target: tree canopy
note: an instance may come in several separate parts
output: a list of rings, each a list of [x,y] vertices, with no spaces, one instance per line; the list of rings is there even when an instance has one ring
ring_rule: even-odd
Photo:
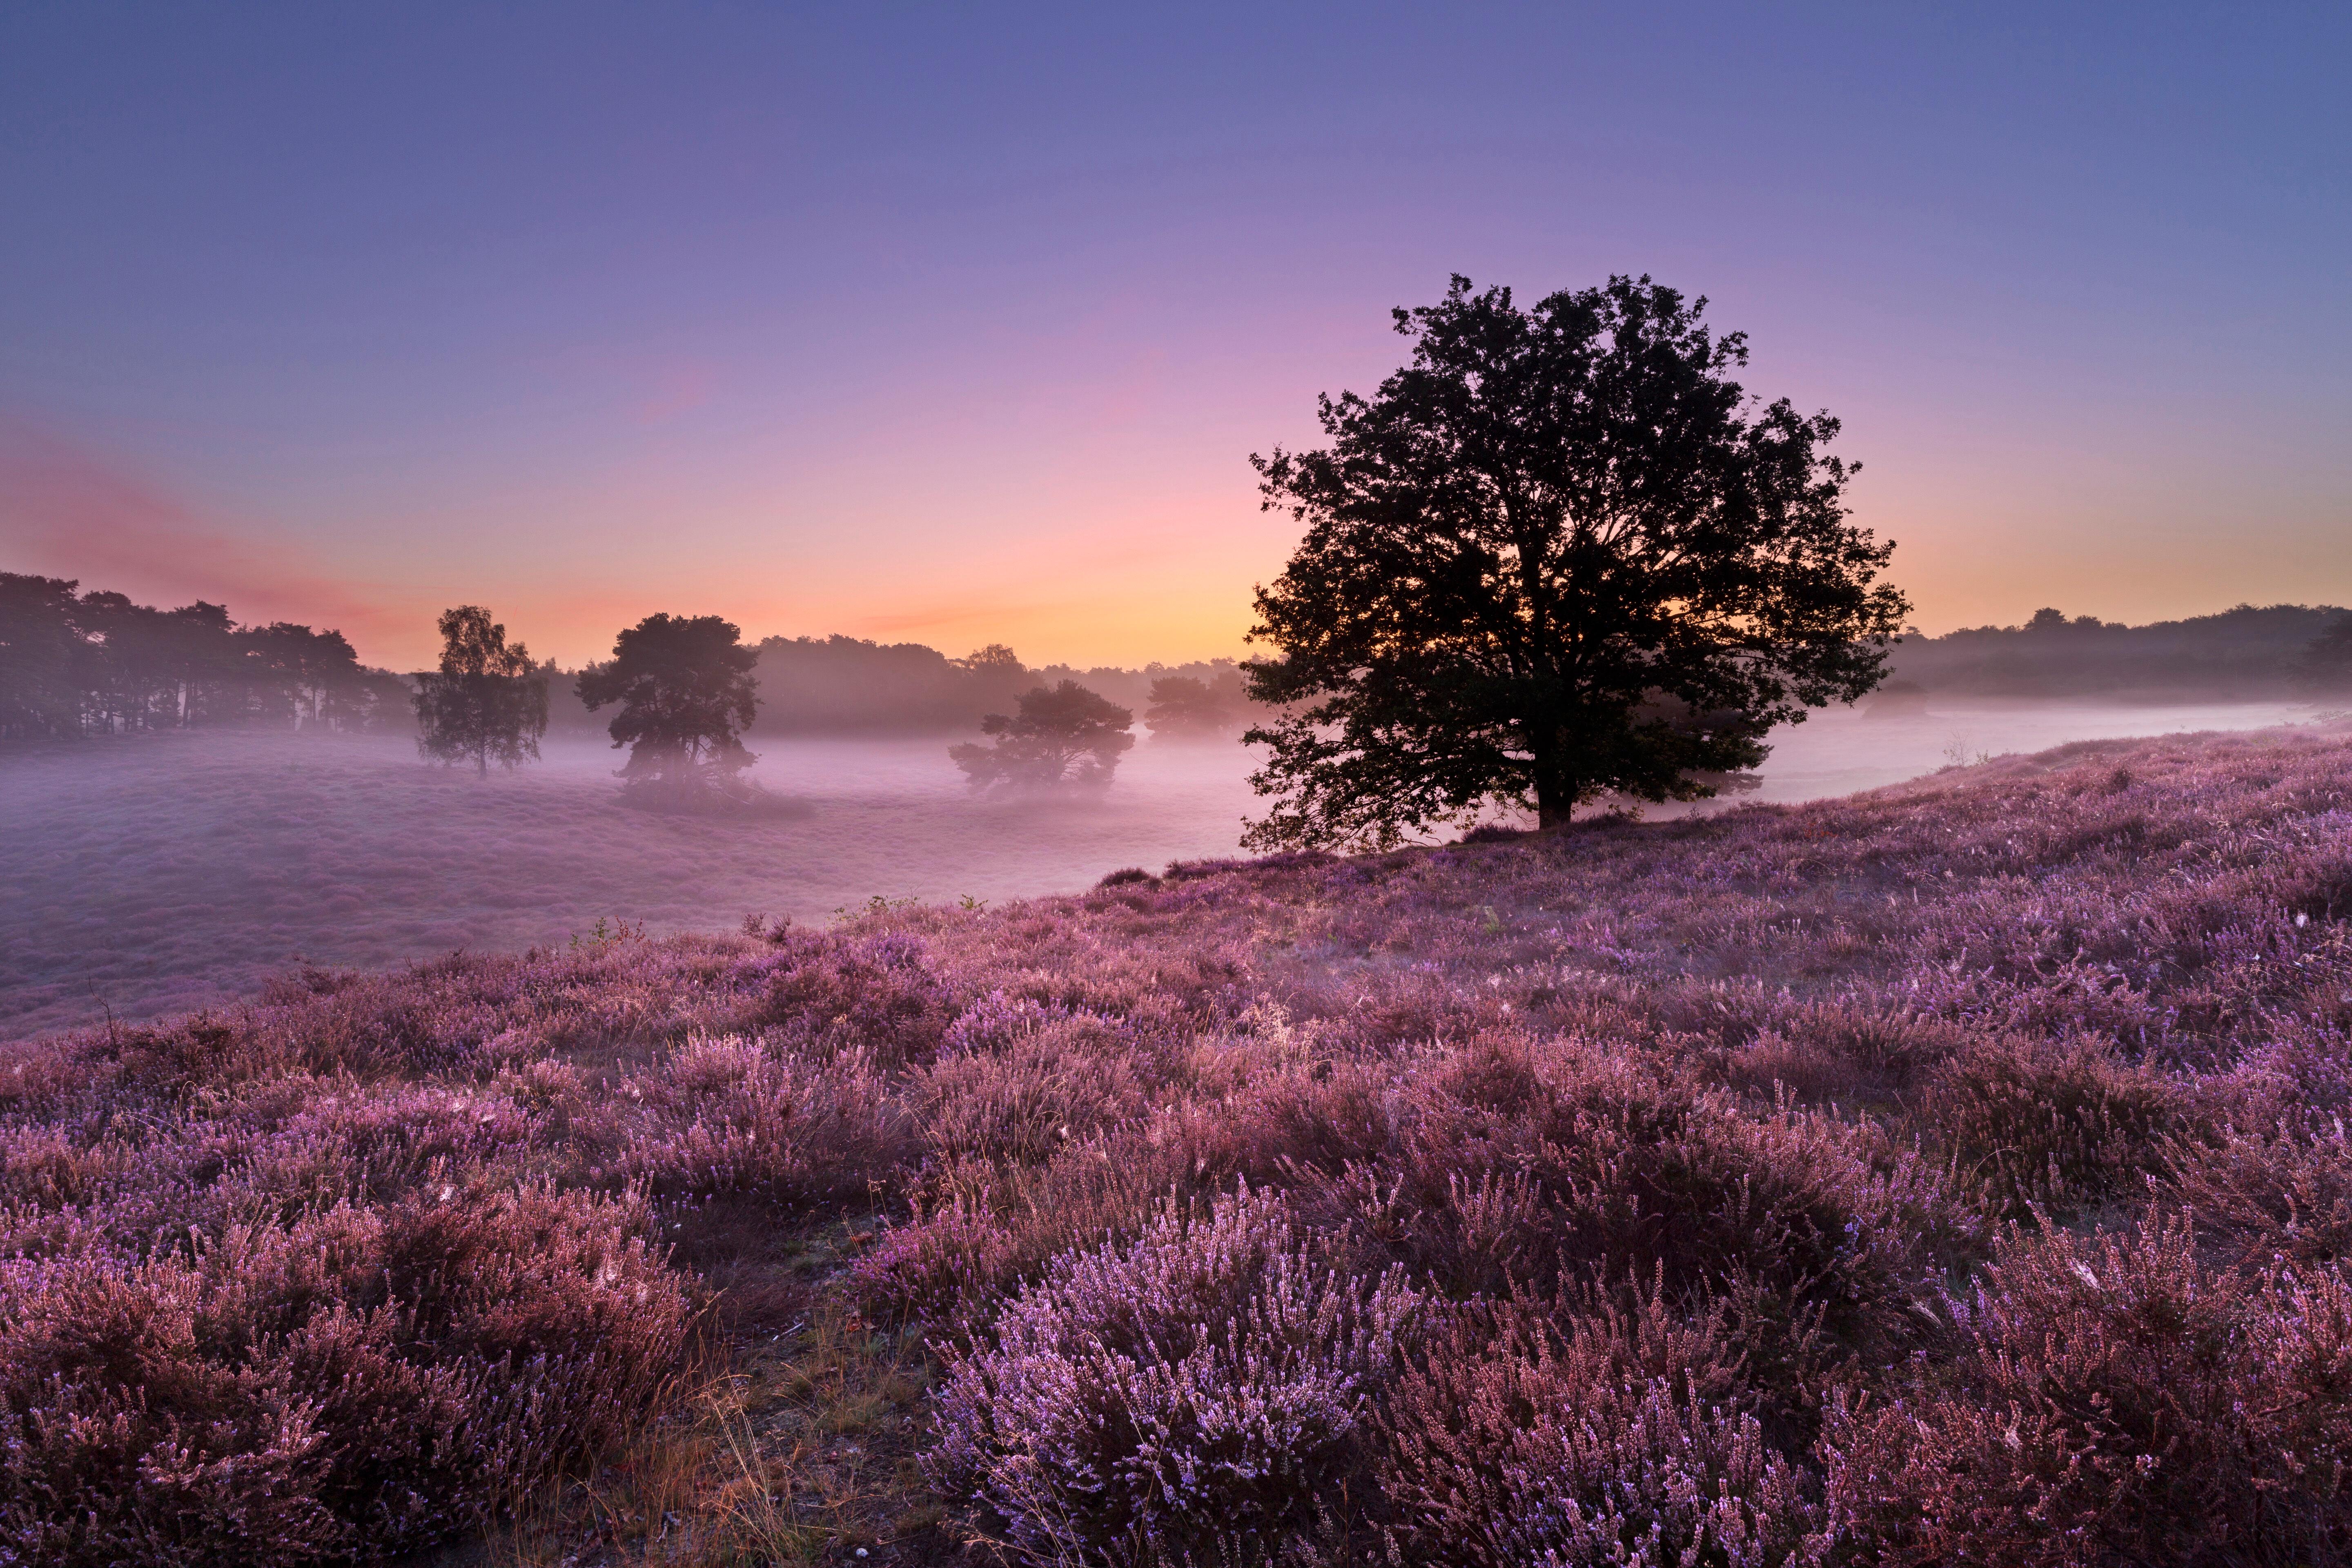
[[[2335,691],[2352,686],[2352,614],[2346,614],[2332,623],[2308,644],[2298,663],[2299,672],[2307,683],[2323,690]]]
[[[1894,548],[1848,522],[1843,492],[1857,467],[1826,452],[1839,421],[1751,398],[1729,373],[1747,362],[1744,334],[1716,335],[1701,321],[1706,304],[1641,277],[1550,295],[1528,308],[1457,275],[1439,305],[1393,313],[1412,357],[1372,395],[1320,399],[1327,448],[1254,457],[1265,505],[1305,522],[1306,535],[1277,581],[1258,590],[1253,637],[1276,651],[1244,667],[1253,699],[1286,710],[1244,737],[1273,748],[1253,785],[1276,800],[1245,837],[1254,846],[1385,847],[1431,824],[1465,821],[1494,806],[1532,807],[1546,826],[1606,792],[1654,801],[1714,794],[1714,775],[1760,763],[1770,727],[1871,689],[1908,606],[1895,587],[1874,581]]]
[[[739,627],[717,616],[686,617],[656,613],[617,635],[613,660],[582,672],[576,692],[590,710],[617,702],[621,709],[608,727],[615,747],[629,746],[632,753],[622,773],[633,795],[667,804],[688,805],[713,796],[736,796],[748,793],[740,774],[756,759],[740,742],[757,709],[756,650],[741,647]]]
[[[1158,678],[1150,683],[1146,721],[1157,739],[1210,739],[1226,735],[1243,722],[1247,711],[1247,700],[1239,672],[1231,670],[1209,680],[1189,676],[1172,675]]]
[[[1066,679],[1050,689],[1040,686],[1019,698],[1017,715],[990,714],[982,721],[982,732],[996,738],[992,745],[968,742],[950,748],[950,753],[972,787],[1046,788],[1066,784],[1100,785],[1108,784],[1120,756],[1136,743],[1129,731],[1133,714],[1075,681]]]
[[[415,702],[419,725],[418,744],[422,755],[447,762],[473,761],[483,776],[493,759],[508,769],[540,756],[538,741],[549,726],[548,679],[534,664],[523,643],[508,644],[504,628],[480,605],[462,605],[443,612],[437,624],[444,644],[437,671],[419,674]]]

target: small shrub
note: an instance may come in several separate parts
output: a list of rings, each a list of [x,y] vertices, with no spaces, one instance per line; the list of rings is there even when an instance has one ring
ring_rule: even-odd
[[[1967,1177],[1981,1184],[1996,1215],[2021,1218],[2037,1206],[2055,1216],[2146,1194],[2147,1176],[2160,1166],[2165,1138],[2179,1131],[2184,1103],[2178,1089],[2153,1070],[2120,1062],[2105,1047],[2084,1038],[2062,1042],[2006,1037],[1974,1041],[1938,1068],[1924,1097],[1921,1118]]]
[[[284,1229],[234,1229],[198,1249],[130,1268],[106,1258],[11,1270],[0,1286],[0,1553],[57,1564],[305,1563],[371,1558],[434,1544],[547,1479],[561,1466],[620,1441],[646,1418],[679,1362],[689,1313],[682,1285],[642,1243],[636,1210],[586,1194],[453,1193],[367,1212],[342,1205]]]
[[[943,1053],[960,1055],[1004,1049],[1051,1024],[1070,1015],[1068,1007],[995,989],[958,1014],[944,1032],[940,1047]]]
[[[1320,1256],[1277,1196],[1244,1190],[1201,1211],[1171,1205],[1138,1241],[1066,1257],[1003,1310],[989,1343],[955,1360],[939,1407],[939,1444],[925,1464],[940,1489],[989,1512],[1022,1561],[1045,1564],[1077,1558],[1270,1561],[1316,1528],[1318,1503],[1334,1509],[1360,1463],[1364,1421],[1376,1390],[1393,1374],[1417,1299],[1395,1274],[1365,1280],[1340,1272]]]
[[[1170,883],[1180,883],[1245,868],[1252,862],[1232,858],[1213,858],[1192,860],[1171,861],[1163,872],[1161,879]]]
[[[1767,1096],[1781,1087],[1809,1101],[1889,1105],[1915,1089],[1921,1079],[1969,1043],[1969,1036],[1948,1022],[1900,1006],[1872,1007],[1849,1002],[1822,1002],[1777,1011],[1773,1026],[1762,1028],[1743,1045],[1726,1053],[1722,1069],[1732,1082]]]
[[[1040,1163],[1062,1149],[1142,1112],[1150,1077],[1132,1053],[1089,1017],[1055,1019],[992,1053],[948,1055],[914,1074],[905,1091],[927,1147],[940,1156]]]
[[[2257,1267],[2275,1259],[2296,1265],[2334,1264],[2352,1259],[2352,1150],[2341,1121],[2317,1131],[2286,1130],[2267,1133],[2230,1132],[2213,1142],[2172,1144],[2166,1155],[2168,1196],[2194,1217],[2199,1234],[2231,1262]]]
[[[1653,1292],[1623,1305],[1612,1300],[1481,1301],[1454,1310],[1399,1382],[1383,1413],[1381,1481],[1412,1562],[1512,1568],[1524,1563],[1610,1563],[1648,1568],[1699,1563],[1775,1565],[1801,1560],[1820,1521],[1819,1500],[1804,1471],[1771,1449],[1744,1393],[1736,1330],[1721,1309],[1684,1320]]]
[[[2352,1291],[2338,1273],[2275,1268],[2257,1276],[2200,1267],[2189,1218],[2152,1216],[2131,1231],[2083,1241],[2063,1231],[2012,1238],[1967,1303],[1956,1305],[1969,1347],[1951,1368],[1903,1397],[1840,1412],[1824,1440],[1833,1522],[1857,1560],[1892,1564],[2002,1563],[2026,1568],[2149,1563],[2290,1564],[2343,1561],[2352,1549],[2352,1496],[2344,1469],[2352,1454]]]
[[[1804,1405],[1816,1398],[1821,1376],[1857,1356],[1881,1357],[1910,1342],[1918,1323],[1910,1303],[1971,1245],[1969,1217],[1955,1211],[1923,1163],[1829,1118],[1792,1111],[1761,1119],[1637,1058],[1587,1045],[1487,1039],[1447,1056],[1400,1091],[1388,1147],[1318,1187],[1361,1236],[1445,1293],[1458,1298],[1655,1277],[1675,1301],[1694,1306],[1720,1297],[1741,1312],[1753,1376]]]
[[[836,1048],[862,1051],[886,1070],[929,1059],[934,1054],[957,1010],[952,994],[938,971],[922,939],[896,930],[837,943],[812,942],[803,949],[806,959],[776,971],[764,1003],[747,1025],[751,1032],[778,1026]]]
[[[754,1192],[789,1204],[858,1194],[898,1164],[909,1150],[903,1117],[880,1076],[860,1052],[820,1061],[738,1037],[690,1041],[618,1085],[634,1107],[615,1155],[595,1170],[603,1185],[630,1185],[667,1200]]]

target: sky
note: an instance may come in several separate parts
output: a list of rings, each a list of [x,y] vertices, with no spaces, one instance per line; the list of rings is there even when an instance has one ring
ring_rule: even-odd
[[[371,663],[427,665],[441,607],[481,602],[539,654],[578,664],[650,612],[727,615],[751,636],[840,633],[963,651],[1002,640],[1032,664],[1168,662],[1244,652],[1252,586],[1280,572],[1298,525],[1259,509],[1250,453],[1317,443],[1316,395],[1371,388],[1409,353],[1387,311],[1437,300],[1454,272],[1533,296],[1640,272],[1710,300],[1709,321],[1750,335],[1749,389],[1841,416],[1856,520],[1898,543],[1892,570],[1927,630],[2021,621],[2041,605],[2137,623],[2254,602],[2352,603],[2352,7],[2116,5],[19,5],[0,10],[0,568],[343,629]]]

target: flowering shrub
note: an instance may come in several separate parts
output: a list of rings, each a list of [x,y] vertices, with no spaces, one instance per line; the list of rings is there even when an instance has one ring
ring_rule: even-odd
[[[1973,1041],[1937,1068],[1923,1096],[1923,1120],[1969,1178],[1982,1183],[1998,1212],[2021,1218],[2037,1205],[2062,1217],[2089,1205],[2146,1194],[2147,1177],[2159,1164],[2162,1142],[2184,1121],[2183,1091],[2159,1073],[2122,1062],[2102,1043],[2079,1037],[2053,1043],[2028,1037]]]
[[[1737,1303],[1753,1376],[1800,1396],[1829,1368],[1856,1355],[1883,1356],[1908,1342],[1918,1324],[1911,1303],[1932,1289],[1948,1261],[1969,1251],[1975,1227],[1916,1157],[1825,1117],[1790,1110],[1760,1116],[1622,1054],[1574,1044],[1489,1040],[1438,1058],[1394,1097],[1388,1145],[1326,1187],[1370,1240],[1453,1295],[1504,1295],[1518,1285],[1548,1290],[1592,1283],[1654,1279],[1677,1301]]]
[[[887,1167],[905,1146],[903,1114],[863,1054],[848,1051],[822,1063],[738,1037],[690,1042],[619,1080],[614,1089],[631,1102],[631,1112],[612,1135],[618,1149],[597,1171],[603,1184],[625,1186],[669,1199],[747,1192],[803,1200],[855,1193],[864,1187],[866,1172]]]
[[[939,1446],[927,1463],[944,1491],[972,1501],[1002,1520],[1007,1541],[1034,1562],[1106,1553],[1266,1562],[1310,1532],[1358,1462],[1357,1438],[1379,1385],[1393,1374],[1417,1299],[1394,1271],[1369,1280],[1340,1271],[1300,1229],[1279,1196],[1244,1189],[1201,1212],[1171,1204],[1137,1242],[1068,1256],[1003,1309],[987,1345],[957,1360],[940,1400]]]
[[[2153,1215],[2130,1232],[2082,1241],[2063,1231],[2014,1237],[1958,1310],[1968,1348],[1905,1396],[1844,1413],[1825,1442],[1832,1508],[1853,1549],[1884,1563],[2338,1562],[2352,1546],[2352,1288],[2338,1271],[2276,1267],[2253,1274],[2200,1267],[2187,1216]]]
[[[1137,1116],[1145,1109],[1155,1073],[1150,1066],[1095,1022],[1083,1016],[1053,1020],[993,1054],[948,1056],[911,1075],[907,1094],[926,1143],[943,1156],[1042,1163],[1063,1147]]]
[[[231,1226],[208,1244],[128,1267],[97,1257],[8,1264],[0,1311],[0,1546],[27,1561],[190,1563],[326,1561],[386,1554],[433,1542],[550,1475],[566,1458],[623,1438],[677,1363],[689,1314],[683,1285],[644,1244],[635,1211],[587,1194],[450,1193],[368,1211],[342,1204],[283,1228]]]
[[[1651,1568],[1702,1562],[1762,1568],[1804,1559],[1822,1517],[1807,1474],[1769,1446],[1743,1390],[1737,1337],[1723,1310],[1681,1320],[1655,1295],[1636,1295],[1629,1306],[1605,1300],[1541,1302],[1525,1296],[1456,1310],[1399,1384],[1384,1412],[1381,1481],[1413,1560],[1505,1568],[1525,1563],[1612,1563]]]
[[[2352,1146],[2340,1120],[2317,1127],[2288,1127],[2271,1132],[2231,1131],[2211,1143],[2178,1146],[2169,1152],[2168,1194],[2192,1219],[2212,1248],[2229,1261],[2256,1267],[2275,1260],[2294,1265],[2331,1265],[2352,1261]]]

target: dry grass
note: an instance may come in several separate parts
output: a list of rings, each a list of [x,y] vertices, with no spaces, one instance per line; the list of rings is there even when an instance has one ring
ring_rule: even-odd
[[[492,1537],[443,1555],[446,1568],[478,1563],[485,1568],[791,1568],[850,1560],[886,1563],[935,1561],[954,1543],[938,1529],[948,1512],[913,1465],[933,1371],[919,1335],[875,1328],[845,1300],[828,1296],[808,1319],[759,1342],[735,1341],[714,1358],[719,1366],[681,1387],[641,1438],[593,1472],[529,1499]]]

